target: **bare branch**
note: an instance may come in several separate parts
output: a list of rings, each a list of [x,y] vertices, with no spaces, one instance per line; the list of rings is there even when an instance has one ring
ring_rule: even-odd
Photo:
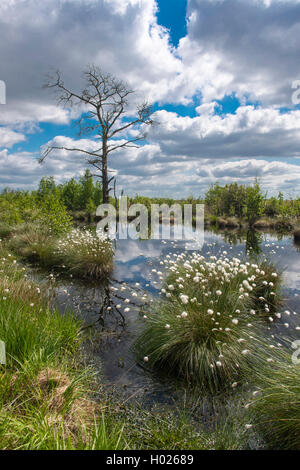
[[[61,79],[60,72],[56,70],[56,79],[52,79],[50,78],[48,82],[44,85],[44,88],[52,88],[62,93],[58,97],[58,103],[67,106],[67,105],[72,106],[75,104],[74,99],[78,100],[76,104],[83,102],[89,105],[95,106],[88,97],[86,97],[77,93],[73,92],[65,87],[63,80]]]
[[[59,146],[50,146],[52,147],[48,147],[42,155],[38,162],[42,163],[49,154],[54,150],[59,150],[74,151],[84,153],[86,154],[95,156],[96,155],[94,152],[90,152],[79,148],[70,148]],[[99,158],[101,158],[101,155],[98,155]]]
[[[133,139],[129,140],[126,141],[121,144],[115,145],[112,147],[108,147],[107,153],[111,153],[111,152],[121,148],[130,147],[135,148],[139,148],[139,146],[138,145],[134,145],[134,143],[140,141],[145,140],[145,134],[141,134],[141,135]],[[116,142],[115,140],[114,142]]]

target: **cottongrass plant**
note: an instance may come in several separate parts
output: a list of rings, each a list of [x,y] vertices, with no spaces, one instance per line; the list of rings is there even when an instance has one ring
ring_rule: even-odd
[[[64,234],[58,239],[47,229],[35,224],[27,224],[12,234],[8,242],[10,249],[24,260],[36,263],[45,268],[49,268],[71,274],[80,278],[100,278],[107,277],[113,268],[113,255],[114,253],[112,243],[104,232],[99,231],[95,234],[88,230],[74,229]]]
[[[68,270],[77,276],[82,277],[100,278],[108,276],[112,269],[113,265],[113,249],[111,241],[104,232],[97,231],[97,235],[88,230],[73,229],[72,231],[67,234],[57,242],[56,254]]]
[[[184,252],[172,259],[169,255],[166,260],[168,271],[161,293],[163,297],[152,304],[144,316],[145,326],[135,345],[139,358],[145,362],[147,366],[164,370],[192,384],[197,384],[213,393],[226,385],[234,387],[245,369],[257,367],[261,360],[265,344],[259,340],[258,328],[264,328],[264,317],[268,316],[273,320],[272,313],[279,299],[280,277],[273,267],[265,262],[261,264],[244,263],[238,258],[228,259],[225,252],[219,259],[212,255],[208,261],[198,253],[194,253],[189,257]]]

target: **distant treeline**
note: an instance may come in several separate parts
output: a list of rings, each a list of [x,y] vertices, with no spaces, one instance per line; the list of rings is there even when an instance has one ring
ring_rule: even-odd
[[[58,232],[63,231],[69,227],[72,219],[70,213],[77,211],[83,211],[89,214],[93,214],[98,206],[102,201],[102,189],[99,183],[94,181],[89,170],[86,170],[84,175],[77,181],[74,177],[63,184],[56,184],[54,177],[45,177],[41,179],[38,189],[33,191],[4,189],[0,196],[0,222],[10,225],[14,225],[26,222],[35,222],[44,223],[51,227],[53,231]]]
[[[38,198],[42,199],[50,193],[56,194],[64,204],[67,210],[74,211],[84,210],[93,212],[102,201],[102,187],[99,181],[95,182],[89,170],[87,169],[82,177],[77,180],[74,177],[62,184],[56,184],[53,177],[42,178],[37,191],[33,191],[32,194],[36,193]]]
[[[16,224],[36,219],[42,219],[46,213],[50,217],[69,223],[71,214],[82,213],[91,215],[95,214],[96,207],[102,203],[102,189],[100,181],[95,181],[88,168],[80,179],[73,178],[62,184],[56,184],[54,177],[42,177],[37,190],[32,191],[4,189],[0,195],[0,221],[10,224]],[[193,204],[204,203],[206,217],[214,218],[225,217],[233,217],[246,220],[251,225],[261,217],[278,218],[300,218],[300,198],[292,199],[285,199],[280,191],[277,197],[267,197],[256,179],[253,184],[246,186],[233,183],[222,186],[216,183],[207,191],[203,198],[195,198],[191,196],[181,200],[170,198],[152,198],[140,195],[128,198],[130,205],[136,203],[143,204],[150,209],[153,203],[171,205],[175,203],[183,204],[188,203]],[[111,203],[116,204],[115,198],[111,197]]]
[[[300,198],[293,199],[284,199],[283,195],[280,191],[277,197],[267,197],[256,178],[252,185],[245,186],[237,183],[233,183],[222,186],[217,183],[213,185],[206,193],[203,198],[195,198],[191,196],[185,199],[179,200],[160,198],[151,198],[137,195],[133,198],[130,198],[130,203],[141,203],[150,208],[151,203],[155,202],[160,204],[165,203],[169,204],[178,203],[182,204],[189,203],[194,204],[205,203],[205,215],[212,220],[222,217],[230,218],[235,217],[241,220],[247,220],[250,225],[261,217],[272,218],[296,218],[300,217]]]
[[[245,218],[251,218],[252,214],[258,217],[283,217],[295,218],[300,217],[300,198],[292,199],[284,199],[283,195],[280,191],[277,197],[273,196],[268,198],[264,192],[256,179],[253,185],[246,186],[233,183],[221,186],[217,183],[212,186],[207,192],[204,200],[206,207],[212,215],[219,216]]]
[[[40,182],[37,190],[31,191],[4,189],[0,196],[0,221],[10,224],[16,224],[43,218],[46,214],[50,214],[60,220],[70,220],[69,212],[82,211],[89,213],[95,212],[96,208],[102,201],[102,191],[101,184],[94,181],[89,170],[86,170],[84,175],[77,181],[74,177],[63,184],[56,184],[54,177],[43,177]]]

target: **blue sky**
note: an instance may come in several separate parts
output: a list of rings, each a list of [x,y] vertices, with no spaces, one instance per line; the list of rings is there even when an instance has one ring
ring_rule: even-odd
[[[295,0],[157,0],[17,0],[13,3],[8,0],[2,0],[0,7],[0,63],[5,65],[0,70],[0,79],[7,83],[7,105],[0,105],[0,187],[35,188],[42,175],[53,175],[60,182],[72,176],[79,177],[87,164],[81,156],[57,151],[41,167],[37,161],[44,145],[51,143],[92,148],[96,144],[93,136],[79,138],[74,123],[79,110],[58,107],[52,93],[41,89],[46,75],[51,70],[60,69],[68,86],[78,90],[82,85],[80,74],[87,64],[94,63],[129,83],[137,92],[136,99],[153,101],[154,118],[160,124],[153,128],[140,148],[118,152],[110,161],[110,166],[117,176],[118,188],[130,193],[141,192],[148,195],[160,194],[178,196],[202,194],[214,182],[225,184],[231,181],[249,185],[257,175],[270,195],[280,191],[292,196],[298,195],[300,172],[300,106],[292,102],[292,81],[300,79],[299,49],[300,25],[300,2]]]
[[[185,37],[187,33],[187,0],[172,0],[172,6],[169,0],[157,0],[158,9],[157,18],[158,23],[168,29],[170,33],[170,43],[175,47],[177,47],[180,39]],[[187,106],[171,104],[172,103],[164,103],[160,106],[155,102],[155,109],[165,109],[169,111],[178,113],[179,115],[186,116],[195,117],[197,113],[196,113],[195,109],[200,103],[202,97],[195,97],[192,103]],[[225,96],[222,100],[218,100],[219,108],[215,111],[220,114],[227,113],[234,113],[240,104],[238,99],[233,95]]]
[[[158,7],[157,18],[159,24],[166,27],[170,32],[170,41],[174,47],[177,47],[180,39],[186,36],[187,32],[186,18],[187,10],[187,0],[172,0],[172,5],[169,0],[157,0]]]

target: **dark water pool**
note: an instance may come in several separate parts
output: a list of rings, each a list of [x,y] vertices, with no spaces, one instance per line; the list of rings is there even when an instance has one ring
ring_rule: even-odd
[[[137,364],[132,349],[132,345],[143,322],[141,311],[142,305],[159,295],[162,277],[164,272],[163,260],[168,256],[185,250],[185,241],[159,240],[119,240],[116,245],[115,268],[110,289],[102,283],[79,282],[72,279],[61,281],[56,289],[58,306],[62,310],[71,307],[84,321],[86,325],[91,325],[87,330],[90,339],[88,343],[88,354],[91,361],[101,369],[108,383],[118,386],[128,397],[137,396],[153,402],[167,402],[174,399],[174,384],[163,377],[153,375]],[[208,257],[226,251],[228,259],[234,256],[245,258],[250,253],[269,257],[284,273],[284,286],[285,304],[281,311],[288,309],[291,315],[284,315],[272,325],[270,333],[282,337],[291,337],[300,339],[300,332],[295,328],[300,327],[298,311],[300,312],[300,248],[294,244],[292,236],[283,236],[278,234],[251,232],[246,233],[232,232],[214,233],[206,230],[203,245],[201,249],[203,255]]]

